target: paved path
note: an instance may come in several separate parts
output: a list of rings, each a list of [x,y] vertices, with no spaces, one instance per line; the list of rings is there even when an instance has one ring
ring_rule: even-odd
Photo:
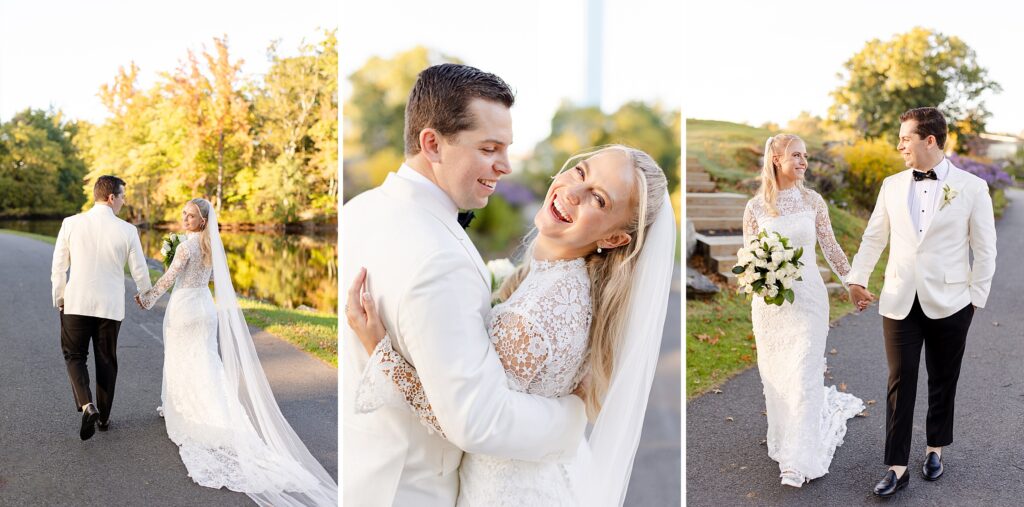
[[[636,507],[680,505],[681,471],[680,453],[681,415],[681,368],[680,333],[681,311],[680,272],[677,268],[673,275],[673,282],[661,345],[661,352],[649,401],[640,442],[624,506]]]
[[[161,324],[167,297],[148,313],[126,302],[127,314],[120,331],[118,346],[119,375],[110,431],[83,443],[78,436],[80,413],[76,412],[60,348],[58,314],[51,308],[49,275],[53,246],[33,239],[0,233],[0,505],[183,505],[253,505],[244,494],[201,487],[191,481],[173,443],[167,437],[163,421],[154,410],[159,404],[162,362]],[[337,435],[337,370],[264,332],[252,329],[259,356],[284,415],[317,459],[337,479],[338,448]],[[134,294],[134,283],[126,279],[126,294]]]
[[[844,445],[837,450],[829,474],[798,489],[780,486],[778,465],[768,457],[763,441],[766,433],[762,388],[756,368],[744,372],[723,385],[721,394],[706,394],[687,403],[686,501],[688,506],[809,505],[1020,506],[1024,501],[1024,329],[1024,268],[1020,265],[1024,248],[1024,191],[1011,189],[1006,192],[1012,203],[999,223],[997,272],[986,308],[975,313],[969,336],[958,388],[954,442],[944,453],[946,475],[934,484],[924,481],[919,474],[925,446],[926,374],[922,363],[918,390],[908,487],[887,501],[875,498],[870,490],[886,468],[883,464],[885,398],[887,371],[880,318],[876,307],[844,318],[831,330],[826,350],[838,352],[828,357],[834,384],[845,383],[849,392],[876,403],[868,407],[868,417],[851,419]]]

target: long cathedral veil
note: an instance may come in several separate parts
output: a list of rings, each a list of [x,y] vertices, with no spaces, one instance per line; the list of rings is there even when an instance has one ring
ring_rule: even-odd
[[[587,439],[581,447],[575,482],[581,506],[619,506],[623,504],[642,430],[648,399],[657,365],[675,262],[675,240],[677,227],[667,191],[658,215],[650,227],[633,277],[630,303],[621,346],[616,355],[610,385],[600,412]]]
[[[219,232],[216,210],[211,207],[207,221],[211,241],[214,290],[218,321],[219,348],[226,375],[228,397],[236,396],[239,403],[229,403],[229,411],[235,433],[235,452],[249,483],[254,485],[280,483],[283,475],[295,486],[286,491],[264,490],[246,491],[251,499],[260,505],[287,506],[338,506],[338,485],[310,453],[282,414],[265,375],[231,281],[224,249]]]

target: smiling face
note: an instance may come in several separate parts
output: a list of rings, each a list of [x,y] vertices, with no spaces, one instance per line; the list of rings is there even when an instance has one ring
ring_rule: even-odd
[[[808,164],[808,155],[804,142],[798,139],[794,139],[788,144],[785,155],[775,155],[774,160],[778,168],[776,173],[776,177],[779,184],[780,188],[787,188],[796,182],[804,179]]]
[[[918,122],[912,118],[901,123],[897,149],[903,157],[906,167],[918,169],[925,171],[934,166],[933,160],[936,158],[935,151],[940,150],[937,146],[934,136],[921,137],[917,130]]]
[[[441,135],[437,143],[437,160],[432,162],[437,185],[448,194],[460,209],[477,209],[486,206],[489,196],[494,192],[499,179],[511,171],[507,148],[512,142],[511,116],[509,108],[500,103],[481,99],[474,99],[467,108],[474,117],[474,128],[462,131],[448,139]]]
[[[205,226],[205,220],[202,216],[200,211],[197,205],[189,201],[184,207],[182,213],[182,224],[185,230],[189,232],[194,232],[201,231]]]
[[[539,232],[538,241],[551,258],[573,258],[587,255],[597,248],[610,249],[628,244],[631,238],[626,232],[626,227],[637,211],[637,177],[630,158],[620,150],[610,149],[596,154],[559,174],[549,188],[542,207],[533,220]]]

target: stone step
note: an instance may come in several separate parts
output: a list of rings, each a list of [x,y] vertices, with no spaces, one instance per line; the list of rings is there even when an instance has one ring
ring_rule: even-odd
[[[710,176],[707,172],[687,172],[686,179],[687,183],[694,182],[698,182],[711,181]]]
[[[735,255],[721,256],[713,256],[711,258],[711,269],[720,273],[731,273],[731,269],[736,265],[738,259]]]
[[[845,288],[839,283],[834,282],[830,282],[825,284],[827,290],[830,295],[835,295],[845,293],[847,292]]]
[[[688,167],[691,166],[699,166],[701,165],[699,159],[695,157],[687,157],[686,160],[686,164]]]
[[[743,194],[723,192],[706,193],[702,192],[694,193],[688,192],[686,195],[686,205],[688,210],[691,206],[719,205],[736,206],[741,208],[745,207],[746,203],[751,197]]]
[[[697,182],[693,182],[687,181],[686,186],[687,192],[714,192],[715,188],[715,184],[711,181]]]
[[[699,231],[706,231],[710,230],[721,231],[742,231],[742,216],[736,217],[700,217],[688,216],[688,219],[693,222],[695,229]]]
[[[737,217],[742,218],[744,211],[744,206],[740,205],[688,205],[686,211],[689,218],[705,218],[718,217],[733,218]]]
[[[737,275],[727,271],[723,273],[721,271],[720,273],[725,279],[727,287],[734,289],[738,285],[737,280]]]
[[[697,247],[696,249],[698,254],[703,254],[709,259],[714,256],[726,256],[735,255],[738,250],[743,244],[743,240],[742,235],[710,236],[704,234],[696,233]]]

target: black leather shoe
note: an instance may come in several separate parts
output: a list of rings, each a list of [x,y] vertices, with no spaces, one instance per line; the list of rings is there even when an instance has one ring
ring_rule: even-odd
[[[80,437],[82,441],[87,440],[93,436],[95,432],[95,424],[99,417],[99,412],[91,402],[83,408],[82,423],[80,431]]]
[[[926,459],[922,468],[922,473],[925,480],[932,481],[936,481],[942,476],[944,469],[940,456],[934,452],[929,452],[926,457]]]
[[[104,432],[108,431],[109,427],[110,427],[110,423],[109,418],[107,421],[99,420],[96,424],[96,429],[99,431]]]
[[[903,476],[897,479],[895,471],[889,469],[882,479],[876,484],[873,490],[875,495],[884,498],[891,496],[897,491],[907,485],[909,481],[909,474],[904,472]]]

